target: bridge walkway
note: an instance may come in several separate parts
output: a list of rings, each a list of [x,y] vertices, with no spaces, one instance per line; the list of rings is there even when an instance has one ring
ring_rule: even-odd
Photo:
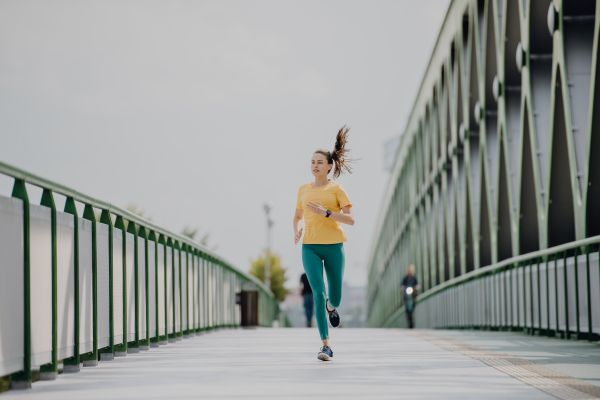
[[[494,346],[497,351],[507,339],[484,337],[491,332],[466,333],[430,331],[410,331],[394,329],[340,329],[335,331],[332,340],[335,357],[333,362],[320,362],[315,358],[319,343],[314,332],[304,329],[259,329],[218,330],[217,331],[170,345],[100,363],[97,367],[83,368],[80,373],[61,374],[56,381],[35,382],[31,390],[11,391],[0,394],[1,399],[21,398],[28,399],[179,399],[202,398],[229,399],[333,398],[356,399],[522,399],[552,399],[557,397],[538,389],[546,378],[537,378],[538,388],[524,382],[522,378],[506,372],[456,350],[458,342],[470,347],[475,342],[484,347]],[[556,340],[556,346],[572,346],[570,353],[592,354],[587,361],[592,364],[600,360],[600,349],[597,345]],[[562,391],[562,398],[595,398],[591,395],[574,391],[553,381]],[[515,338],[527,337],[520,334],[511,334]]]

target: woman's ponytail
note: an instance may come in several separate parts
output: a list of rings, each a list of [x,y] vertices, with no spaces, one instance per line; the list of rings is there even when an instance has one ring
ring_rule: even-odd
[[[352,173],[352,169],[349,163],[356,160],[346,159],[346,155],[349,150],[345,148],[348,141],[348,135],[349,129],[345,126],[338,131],[336,139],[335,147],[332,153],[331,152],[331,157],[335,164],[335,168],[333,176],[334,180],[344,173]]]
[[[346,158],[346,154],[350,151],[345,147],[348,141],[348,133],[350,128],[343,126],[338,132],[335,145],[333,152],[321,149],[314,152],[324,155],[327,159],[328,164],[334,164],[334,169],[333,178],[335,179],[346,172],[351,173],[352,169],[349,164],[358,160]]]

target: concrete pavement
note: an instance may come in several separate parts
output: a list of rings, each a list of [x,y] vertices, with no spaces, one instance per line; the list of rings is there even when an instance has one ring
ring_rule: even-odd
[[[578,341],[527,335],[523,333],[482,331],[450,330],[435,330],[430,333],[447,338],[459,340],[470,345],[474,345],[480,348],[513,356],[532,361],[540,365],[600,387],[600,343],[596,342]]]
[[[114,360],[100,363],[98,367],[84,368],[80,373],[60,375],[57,381],[34,382],[32,390],[0,393],[2,399],[126,399],[183,399],[198,398],[231,399],[331,398],[358,399],[530,399],[528,400],[555,398],[474,359],[441,348],[429,341],[420,339],[401,330],[367,329],[332,329],[332,347],[334,351],[334,362],[321,362],[315,357],[321,343],[315,329],[280,329],[223,330]]]

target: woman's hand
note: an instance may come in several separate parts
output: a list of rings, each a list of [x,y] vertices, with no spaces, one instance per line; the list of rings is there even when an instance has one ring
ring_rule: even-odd
[[[295,243],[296,244],[298,244],[301,239],[303,230],[303,228],[299,228],[301,229],[295,233],[295,239],[294,237]]]
[[[294,235],[295,244],[298,244],[302,236],[303,229],[302,226],[302,222],[304,215],[304,210],[302,209],[296,209],[293,221],[293,225]]]
[[[327,210],[322,204],[319,200],[317,204],[312,202],[308,202],[307,206],[310,211],[318,215],[322,216],[326,216],[327,214]]]

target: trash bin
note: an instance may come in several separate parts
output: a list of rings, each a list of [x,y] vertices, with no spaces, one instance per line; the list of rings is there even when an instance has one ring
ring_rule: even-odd
[[[259,300],[258,291],[253,290],[249,291],[244,290],[236,294],[236,303],[240,305],[241,311],[241,327],[254,327],[259,325],[259,305],[258,298]]]

